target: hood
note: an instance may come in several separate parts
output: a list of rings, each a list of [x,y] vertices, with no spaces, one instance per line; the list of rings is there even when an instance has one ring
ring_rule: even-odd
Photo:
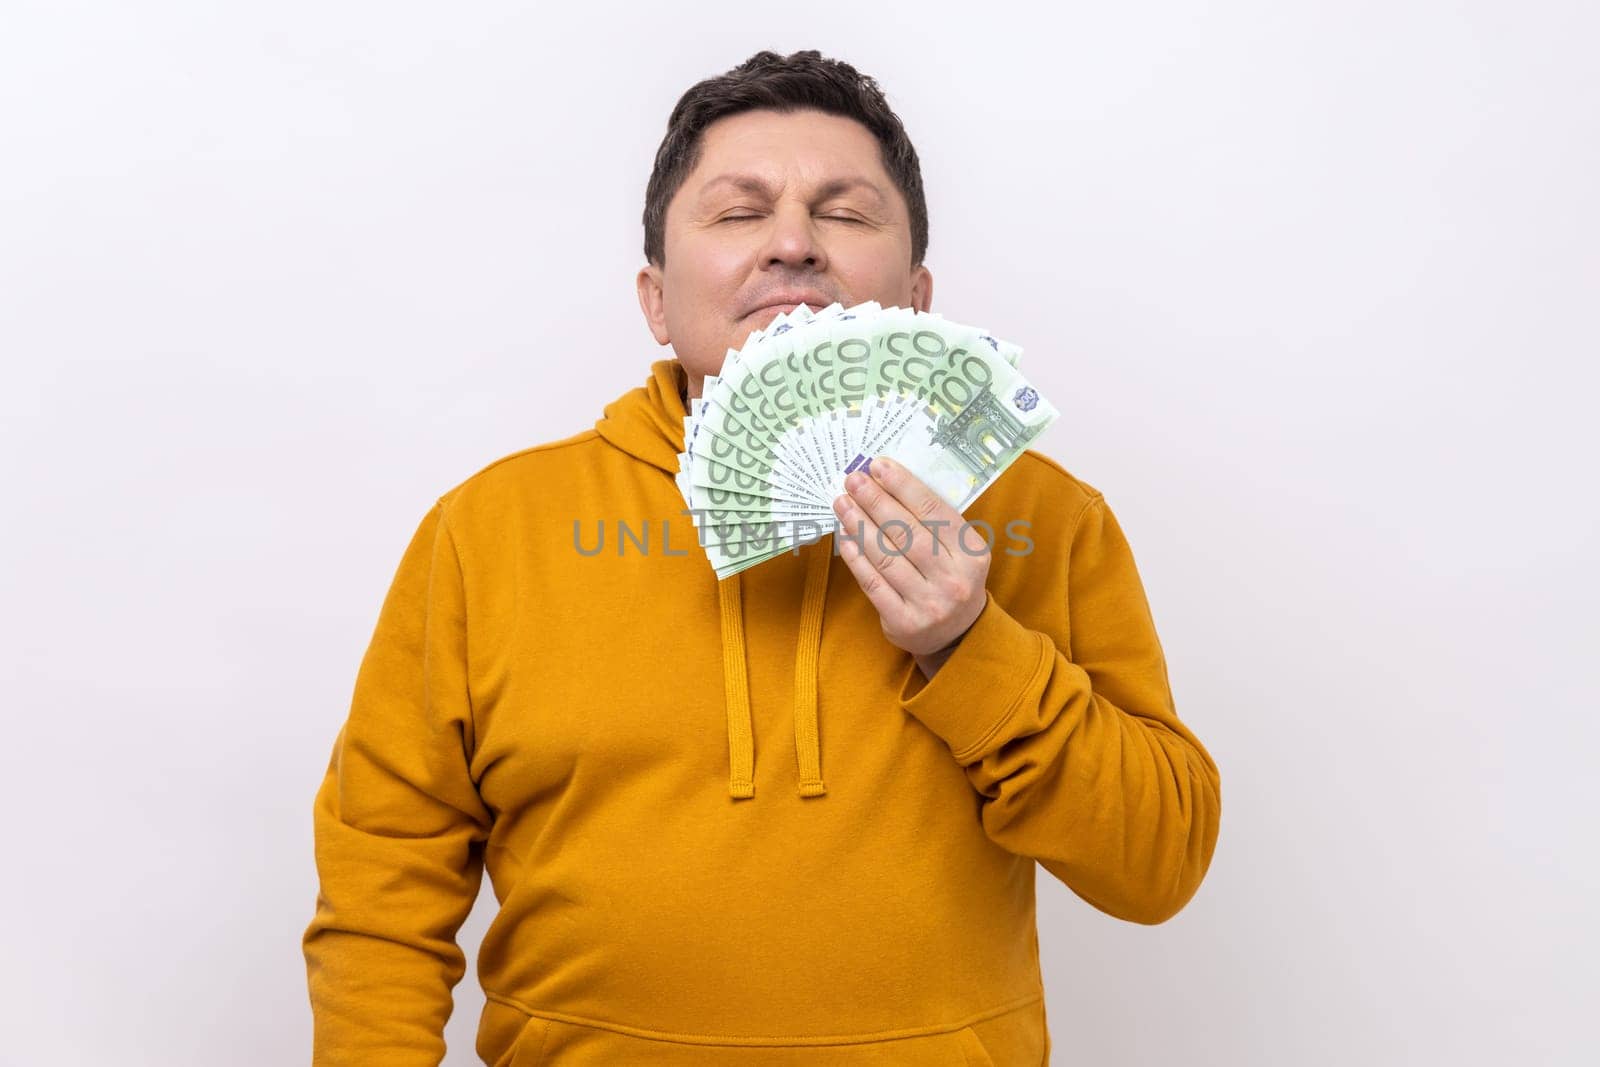
[[[675,477],[679,470],[678,455],[684,448],[687,374],[675,357],[653,362],[646,384],[631,390],[606,405],[595,427],[600,436],[618,449]],[[827,792],[821,776],[818,722],[818,654],[832,550],[815,550],[808,563],[800,613],[795,662],[794,722],[798,793],[803,796],[818,796]],[[749,674],[743,617],[741,572],[719,581],[720,641],[725,685],[729,762],[729,795],[735,798],[754,797],[754,744],[748,680]]]

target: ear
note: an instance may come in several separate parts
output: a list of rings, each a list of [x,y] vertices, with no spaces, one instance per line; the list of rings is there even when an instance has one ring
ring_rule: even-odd
[[[918,265],[912,272],[912,305],[917,311],[928,312],[931,308],[933,289],[933,278],[931,273],[924,265]]]
[[[665,318],[664,297],[664,281],[662,270],[653,264],[640,269],[636,278],[636,284],[640,306],[653,337],[659,345],[667,345],[670,341]]]

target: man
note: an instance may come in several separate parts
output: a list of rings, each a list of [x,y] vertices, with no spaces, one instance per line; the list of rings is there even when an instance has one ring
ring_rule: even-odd
[[[836,504],[842,529],[717,583],[674,483],[687,403],[749,333],[792,307],[863,301],[930,309],[926,214],[916,153],[873,80],[809,50],[783,58],[767,51],[689,90],[673,111],[648,190],[639,301],[655,339],[675,350],[589,430],[500,458],[440,497],[415,532],[384,605],[314,809],[321,890],[305,942],[318,1064],[436,1065],[464,957],[455,940],[487,867],[501,907],[479,951],[486,998],[475,1050],[492,1065],[1041,1064],[1050,1058],[1034,909],[1036,863],[1098,909],[1131,922],[1163,923],[1191,900],[1211,860],[1221,815],[1218,768],[1175,713],[1162,652],[1128,544],[1101,493],[1029,450],[960,516],[900,467],[880,462]],[[1000,553],[949,532],[975,519],[1026,536]]]

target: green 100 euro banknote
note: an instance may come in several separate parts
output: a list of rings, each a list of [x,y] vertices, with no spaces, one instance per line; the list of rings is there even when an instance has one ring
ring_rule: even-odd
[[[836,303],[815,313],[803,304],[750,335],[739,350],[729,350],[719,374],[705,378],[701,397],[692,399],[676,478],[702,545],[720,580],[838,530],[832,501],[843,492],[845,477],[878,455],[890,456],[962,513],[1060,413],[1016,369],[1022,350],[980,329],[952,322],[939,315],[869,302],[846,308]]]

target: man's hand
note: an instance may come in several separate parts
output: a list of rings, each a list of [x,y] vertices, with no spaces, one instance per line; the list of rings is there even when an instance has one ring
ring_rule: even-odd
[[[902,466],[882,457],[874,457],[869,464],[871,478],[858,471],[846,478],[846,492],[833,502],[843,529],[835,534],[840,554],[879,613],[885,638],[915,656],[922,673],[931,678],[984,609],[990,552],[986,539],[974,529],[962,531],[963,516]]]

